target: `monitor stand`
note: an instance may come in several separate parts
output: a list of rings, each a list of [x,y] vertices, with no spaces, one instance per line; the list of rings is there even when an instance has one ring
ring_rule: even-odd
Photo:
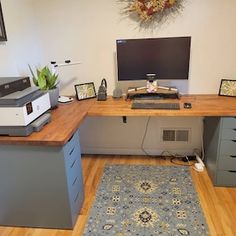
[[[157,88],[152,90],[154,92],[149,92],[148,88],[146,86],[144,87],[134,87],[128,88],[127,93],[126,99],[179,99],[179,94],[177,89],[175,88],[161,86],[157,86]]]

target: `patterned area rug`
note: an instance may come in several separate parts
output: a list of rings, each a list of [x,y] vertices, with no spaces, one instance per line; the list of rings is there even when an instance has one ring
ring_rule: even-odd
[[[84,233],[85,236],[101,236],[105,235],[126,236],[147,236],[162,235],[168,236],[187,235],[200,236],[209,235],[207,225],[200,206],[197,194],[194,188],[189,167],[161,166],[127,165],[110,165],[105,167],[104,173],[99,187],[97,191],[96,198],[90,213]]]

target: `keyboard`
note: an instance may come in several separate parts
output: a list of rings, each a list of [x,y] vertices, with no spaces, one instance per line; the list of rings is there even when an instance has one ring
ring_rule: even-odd
[[[131,108],[134,109],[158,109],[175,110],[179,110],[180,108],[180,107],[179,103],[162,103],[154,101],[153,102],[147,101],[134,100],[132,103]]]
[[[135,99],[140,100],[152,100],[169,99],[179,99],[179,97],[178,93],[139,93],[135,94],[129,94],[128,93],[127,98],[137,100]]]

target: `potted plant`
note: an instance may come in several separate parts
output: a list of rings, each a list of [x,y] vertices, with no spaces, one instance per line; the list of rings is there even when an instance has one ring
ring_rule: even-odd
[[[54,73],[50,70],[48,66],[45,66],[41,69],[36,68],[36,76],[34,73],[32,69],[29,64],[29,68],[31,72],[33,81],[35,85],[39,87],[40,89],[49,93],[51,108],[56,108],[58,104],[59,91],[58,82],[58,74]]]

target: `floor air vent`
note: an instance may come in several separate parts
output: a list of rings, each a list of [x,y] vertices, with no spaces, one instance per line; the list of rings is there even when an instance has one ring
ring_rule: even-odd
[[[186,130],[170,129],[172,130],[168,129],[163,129],[162,136],[162,141],[175,141],[188,142],[189,140],[189,130],[184,129]]]

